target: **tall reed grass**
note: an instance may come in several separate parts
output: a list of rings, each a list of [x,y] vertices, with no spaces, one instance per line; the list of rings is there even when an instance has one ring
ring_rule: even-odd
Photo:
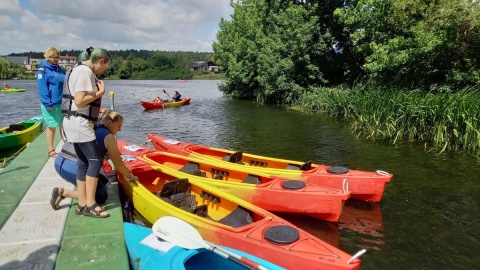
[[[329,115],[352,120],[352,129],[356,132],[363,134],[370,138],[390,140],[394,143],[399,140],[415,141],[430,144],[441,152],[448,150],[462,151],[480,157],[480,92],[478,88],[465,89],[455,93],[425,93],[418,91],[409,91],[387,90],[375,88],[356,87],[352,89],[332,89],[320,88],[304,95],[296,104],[308,110],[321,111]]]

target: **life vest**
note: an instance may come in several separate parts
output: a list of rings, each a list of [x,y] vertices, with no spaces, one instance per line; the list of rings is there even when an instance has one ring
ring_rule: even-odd
[[[65,81],[63,87],[61,110],[64,116],[64,117],[68,118],[73,115],[74,116],[79,116],[86,119],[90,121],[97,122],[100,112],[101,102],[101,97],[95,100],[88,104],[89,106],[89,113],[88,115],[80,113],[72,110],[72,105],[74,98],[71,94],[69,87],[69,79],[72,72],[74,68],[78,66],[83,64],[80,62],[67,72],[65,76]]]

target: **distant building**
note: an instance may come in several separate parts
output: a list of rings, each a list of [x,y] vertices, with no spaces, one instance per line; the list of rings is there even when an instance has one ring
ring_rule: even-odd
[[[63,67],[67,70],[71,67],[73,67],[77,62],[77,56],[69,56],[68,54],[64,56],[61,55],[59,61],[59,65]]]
[[[28,56],[5,56],[5,59],[10,62],[15,64],[22,65],[28,65],[29,63],[30,57]]]
[[[211,61],[197,61],[189,66],[191,71],[196,71],[207,72],[209,71],[214,73],[218,73],[219,71],[219,67]]]
[[[32,58],[29,56],[5,56],[6,60],[12,63],[25,66],[27,70],[29,70],[36,71],[39,63],[42,61],[46,61],[44,60],[46,59]],[[77,60],[77,56],[69,56],[68,54],[64,56],[60,56],[59,63],[60,66],[66,70],[70,69],[72,67],[76,64]]]

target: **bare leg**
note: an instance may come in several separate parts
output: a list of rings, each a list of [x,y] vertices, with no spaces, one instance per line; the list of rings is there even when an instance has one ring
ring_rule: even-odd
[[[95,196],[98,180],[98,178],[95,178],[87,175],[86,178],[86,197],[87,207],[89,207],[95,204],[96,203]],[[104,209],[99,206],[98,206],[94,209],[98,211],[100,211]],[[104,211],[99,215],[104,216],[108,215],[108,213]]]
[[[47,127],[46,132],[47,143],[48,147],[48,151],[54,150],[53,144],[54,142],[55,133],[56,129],[55,127]]]
[[[63,133],[63,125],[60,125],[59,130],[59,135],[63,142],[66,142],[67,141]]]
[[[67,198],[78,199],[78,191],[74,190],[66,190],[65,188],[63,195],[63,196]]]
[[[87,199],[86,196],[86,181],[81,181],[77,179],[76,181],[77,183],[77,188],[78,204],[80,206],[86,206]]]
[[[55,209],[60,209],[59,205],[64,198],[67,198],[78,199],[78,192],[75,190],[69,190],[61,188],[58,188],[59,192],[57,197],[55,197],[54,206],[53,205],[51,206]]]

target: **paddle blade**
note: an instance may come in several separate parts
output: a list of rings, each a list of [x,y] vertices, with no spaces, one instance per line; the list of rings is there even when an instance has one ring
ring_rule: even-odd
[[[163,89],[163,92],[166,93],[166,91],[167,90]]]
[[[184,221],[178,218],[170,216],[165,216],[160,218],[153,224],[152,229],[153,233],[158,237],[171,243],[186,249],[191,249],[208,248],[209,247],[207,243],[205,243],[203,239],[196,229],[192,226]]]

